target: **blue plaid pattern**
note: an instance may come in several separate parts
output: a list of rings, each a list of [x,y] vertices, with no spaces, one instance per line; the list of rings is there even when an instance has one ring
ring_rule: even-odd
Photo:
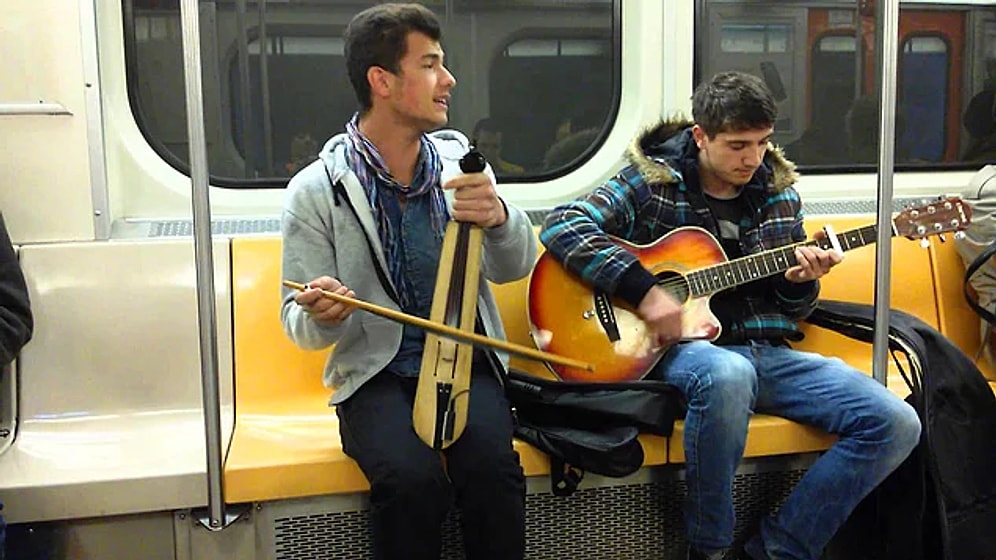
[[[633,255],[613,242],[610,235],[638,244],[650,244],[677,227],[698,226],[718,237],[716,223],[707,207],[695,201],[702,193],[683,177],[683,172],[695,172],[695,165],[688,162],[687,153],[697,157],[697,150],[682,145],[675,153],[673,138],[666,154],[642,154],[645,160],[628,166],[584,197],[557,207],[549,214],[539,237],[550,253],[589,284],[612,295],[618,295],[621,280],[631,267],[640,265]],[[735,318],[724,323],[721,344],[753,339],[780,339],[797,340],[802,337],[795,323],[809,314],[815,306],[819,283],[793,284],[778,275],[749,284],[749,288],[726,302],[721,292],[712,299],[712,307],[727,306],[726,312],[716,315]],[[778,165],[769,155],[743,193],[753,212],[741,226],[741,244],[746,255],[806,240],[800,197],[792,186],[778,190],[770,183],[771,165]],[[648,164],[657,164],[659,172],[669,173],[670,181],[648,182],[643,171]]]

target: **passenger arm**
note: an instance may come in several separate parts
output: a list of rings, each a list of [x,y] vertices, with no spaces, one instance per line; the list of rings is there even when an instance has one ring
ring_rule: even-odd
[[[328,207],[328,202],[313,190],[291,189],[282,219],[282,278],[298,282],[306,283],[324,276],[337,277],[337,263],[331,224],[325,223],[319,216],[331,217],[331,211],[322,212],[318,209]],[[323,349],[335,343],[345,331],[353,317],[346,317],[343,321],[333,325],[322,325],[311,318],[305,309],[295,301],[298,291],[283,286],[282,295],[281,320],[285,333],[299,347],[309,350]]]
[[[524,277],[529,274],[537,258],[537,242],[531,223],[525,211],[503,202],[507,213],[507,219],[502,225],[484,229],[484,241],[482,261],[482,270],[487,279],[496,283],[510,282]]]
[[[584,197],[556,208],[548,216],[539,237],[552,256],[589,284],[611,295],[618,296],[637,308],[645,295],[656,283],[654,275],[645,269],[633,254],[618,245],[609,235],[630,239],[637,224],[638,210],[650,196],[650,189],[638,172],[632,167],[625,169]]]

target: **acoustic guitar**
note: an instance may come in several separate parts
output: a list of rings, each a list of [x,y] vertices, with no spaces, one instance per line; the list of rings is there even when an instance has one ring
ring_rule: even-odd
[[[556,364],[546,364],[557,377],[565,381],[610,382],[637,380],[645,376],[670,347],[660,345],[631,305],[592,288],[577,275],[568,271],[547,252],[537,262],[530,277],[528,313],[532,339],[539,349],[566,357],[584,360],[594,365],[594,372]],[[721,325],[708,307],[711,296],[721,291],[784,272],[797,264],[794,254],[795,246],[802,245],[845,251],[874,243],[877,236],[875,224],[843,232],[826,231],[827,236],[731,260],[727,259],[718,241],[705,230],[697,227],[677,228],[650,245],[636,245],[620,239],[612,238],[617,245],[633,254],[658,280],[658,284],[682,303],[682,340],[715,340],[721,333]],[[957,197],[948,197],[917,207],[904,209],[892,221],[892,235],[914,239],[963,229],[970,221],[971,209]]]

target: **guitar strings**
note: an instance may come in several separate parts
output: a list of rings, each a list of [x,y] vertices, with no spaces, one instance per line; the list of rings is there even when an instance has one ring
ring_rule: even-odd
[[[820,246],[820,240],[815,239],[794,243],[778,248],[720,263],[693,270],[683,274],[676,271],[664,271],[674,273],[676,277],[668,278],[657,283],[657,285],[672,293],[692,292],[685,288],[689,285],[688,276],[695,274],[704,274],[711,270],[720,268],[724,266],[743,265],[779,253],[783,253],[786,260],[789,264],[789,268],[798,263],[794,260],[794,249],[803,246]],[[786,269],[772,271],[750,279],[749,281],[759,280],[776,274]],[[714,293],[733,286],[728,286],[708,293]]]

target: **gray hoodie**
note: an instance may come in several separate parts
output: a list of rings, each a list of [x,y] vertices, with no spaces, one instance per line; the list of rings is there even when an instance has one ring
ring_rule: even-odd
[[[345,155],[346,135],[340,134],[327,141],[316,160],[295,175],[288,186],[282,221],[283,249],[282,278],[303,283],[324,275],[336,278],[355,292],[357,298],[384,307],[400,310],[382,282],[390,282],[387,265],[371,209],[362,186],[347,164]],[[281,317],[285,333],[302,349],[317,350],[336,344],[326,364],[323,379],[326,386],[335,389],[330,405],[344,401],[364,383],[386,367],[400,348],[403,325],[359,309],[337,326],[324,327],[315,323],[294,300],[296,291],[283,287]],[[503,225],[485,230],[478,309],[488,336],[501,339],[505,336],[497,306],[485,280],[501,283],[517,280],[529,274],[537,256],[536,236],[524,211],[507,204],[509,220]],[[467,138],[454,130],[442,130],[430,135],[443,163],[441,182],[461,173],[457,162],[468,150]],[[499,354],[504,367],[508,367],[508,355]],[[343,188],[334,194],[332,184],[341,183]],[[447,203],[452,204],[452,191],[447,191]]]

